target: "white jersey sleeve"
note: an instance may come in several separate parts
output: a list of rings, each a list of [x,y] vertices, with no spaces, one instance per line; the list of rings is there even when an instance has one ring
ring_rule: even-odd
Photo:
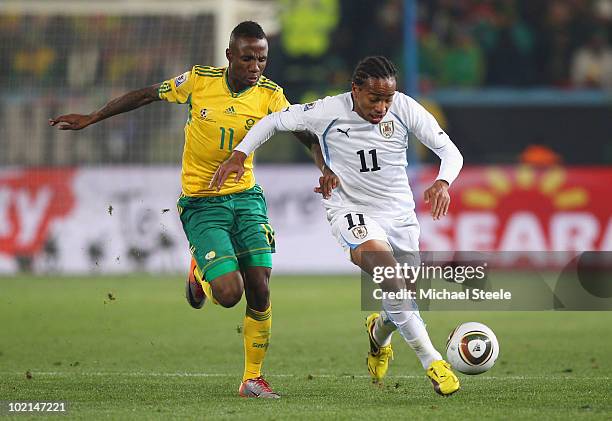
[[[422,143],[435,153],[441,160],[440,168],[437,179],[446,181],[450,185],[457,177],[463,165],[463,157],[456,146],[430,113],[414,99],[401,93],[397,93],[396,98],[400,103],[399,112],[401,117],[407,122],[409,130],[414,133],[421,143]]]
[[[244,153],[248,156],[256,149],[264,143],[278,131],[289,131],[294,132],[307,130],[319,135],[322,133],[321,128],[324,122],[323,116],[325,107],[324,100],[319,100],[315,102],[307,104],[297,104],[289,106],[283,111],[270,114],[262,119],[256,124],[251,129],[239,145],[234,149]]]

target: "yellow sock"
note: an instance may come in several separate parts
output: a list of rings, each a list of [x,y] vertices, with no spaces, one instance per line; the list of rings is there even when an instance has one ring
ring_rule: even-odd
[[[218,301],[214,298],[212,291],[212,289],[209,282],[207,282],[203,279],[203,275],[199,268],[200,267],[196,267],[194,273],[197,281],[200,283],[207,298],[211,301],[216,305],[218,305]]]
[[[261,369],[266,352],[268,348],[271,331],[271,306],[262,312],[251,309],[247,306],[243,324],[243,332],[245,356],[245,368],[243,377],[243,381],[261,376]]]

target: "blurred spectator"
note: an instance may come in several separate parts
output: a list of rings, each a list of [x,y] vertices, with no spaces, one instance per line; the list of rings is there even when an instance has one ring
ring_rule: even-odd
[[[491,85],[504,86],[521,86],[532,84],[534,79],[534,69],[532,55],[534,44],[532,32],[521,19],[513,1],[503,1],[504,10],[499,10],[496,15],[494,33],[495,42],[488,54],[487,82]]]
[[[15,50],[19,48],[21,43],[21,37],[22,33],[20,29],[21,18],[17,15],[0,15],[0,38],[3,42],[0,42],[0,88],[7,88],[11,82],[12,76],[12,61]]]
[[[30,39],[26,41],[25,45],[14,53],[12,69],[15,75],[17,80],[22,80],[22,83],[46,83],[52,76],[52,72],[56,57],[55,51],[51,47],[44,45],[40,45],[36,40]]]
[[[435,33],[427,31],[421,27],[418,46],[419,50],[418,55],[420,92],[426,92],[435,87],[440,79],[440,74],[443,68],[442,63],[444,59],[444,49],[438,37]]]
[[[538,65],[541,72],[540,77],[540,81],[544,84],[549,84],[557,86],[568,86],[570,83],[569,71],[572,45],[571,40],[571,22],[572,16],[570,8],[566,2],[560,1],[551,1],[544,22],[544,29],[541,34]]]
[[[329,35],[338,22],[339,18],[339,9],[338,0],[321,0],[314,2],[298,2],[287,0],[281,0],[282,7],[281,21],[283,28],[281,38],[283,47],[288,54],[295,57],[306,56],[317,58],[326,52],[332,40]]]
[[[67,79],[68,83],[71,88],[86,88],[92,86],[96,80],[97,72],[100,60],[100,53],[95,45],[84,44],[70,52],[68,56],[67,71]]]
[[[472,87],[482,85],[484,69],[483,55],[480,46],[475,43],[471,35],[466,31],[459,31],[460,33],[453,37],[452,45],[444,52],[442,62],[440,80],[441,84],[445,86],[468,87]]]
[[[598,31],[592,35],[588,43],[577,50],[572,57],[571,76],[573,84],[578,87],[612,89],[612,49],[608,43],[603,31]]]
[[[595,0],[594,9],[596,17],[602,21],[608,23],[612,22],[612,0]]]

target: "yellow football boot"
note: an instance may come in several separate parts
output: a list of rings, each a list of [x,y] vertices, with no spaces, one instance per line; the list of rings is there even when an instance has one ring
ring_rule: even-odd
[[[379,346],[375,341],[373,337],[373,330],[376,320],[381,316],[377,313],[373,313],[367,317],[365,324],[366,329],[368,333],[368,337],[370,346],[370,350],[367,356],[367,364],[368,370],[372,378],[373,383],[380,383],[388,371],[389,361],[393,359],[393,351],[391,345],[383,346]]]
[[[442,396],[448,396],[459,390],[460,384],[458,379],[451,369],[450,364],[443,360],[438,360],[431,363],[426,372],[427,377],[429,377],[433,385],[435,391]]]

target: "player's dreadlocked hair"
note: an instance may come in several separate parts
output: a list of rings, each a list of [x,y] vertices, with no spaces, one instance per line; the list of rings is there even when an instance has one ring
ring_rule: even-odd
[[[230,39],[233,40],[240,37],[262,39],[266,38],[266,34],[264,32],[262,28],[258,23],[251,21],[243,21],[234,28],[231,33]]]
[[[352,77],[352,81],[355,85],[360,86],[364,84],[368,78],[384,79],[391,78],[395,78],[397,74],[397,71],[394,65],[390,60],[383,56],[369,56],[360,61],[355,69]]]

